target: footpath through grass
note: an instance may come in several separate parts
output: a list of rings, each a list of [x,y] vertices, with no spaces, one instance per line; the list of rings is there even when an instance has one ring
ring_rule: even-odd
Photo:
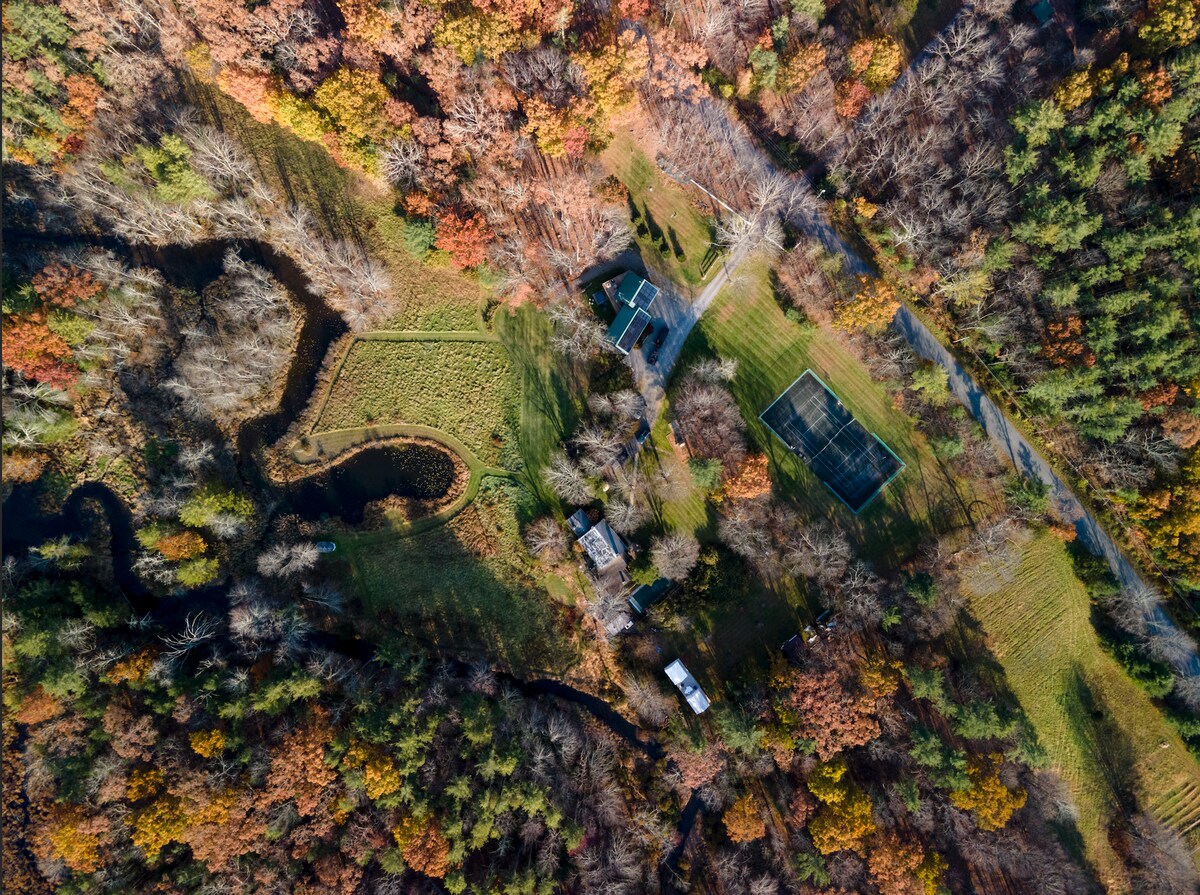
[[[788,320],[776,299],[772,272],[766,260],[746,262],[735,282],[725,288],[690,335],[677,369],[684,370],[690,361],[710,353],[738,360],[738,369],[732,386],[753,443],[770,458],[772,479],[776,492],[811,516],[831,518],[850,534],[861,557],[888,565],[907,557],[924,535],[963,523],[972,498],[969,484],[957,481],[933,454],[928,443],[909,416],[895,408],[885,389],[871,379],[866,369],[827,332],[816,325]],[[868,430],[877,434],[906,464],[906,469],[857,517],[844,508],[815,474],[757,419],[760,413],[807,368],[817,372]]]
[[[1109,822],[1140,807],[1187,835],[1193,850],[1200,845],[1200,767],[1148,697],[1102,649],[1090,620],[1089,595],[1076,577],[1063,543],[1043,532],[1024,545],[1013,579],[998,587],[984,574],[965,581],[972,614],[978,619],[992,651],[1048,753],[1054,769],[1064,778],[1079,808],[1077,823],[1084,851],[1108,886],[1120,864],[1106,836]]]

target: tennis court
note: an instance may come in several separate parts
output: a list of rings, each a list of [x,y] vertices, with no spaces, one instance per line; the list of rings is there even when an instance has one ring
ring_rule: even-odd
[[[760,420],[796,454],[802,458],[814,472],[852,512],[857,513],[867,506],[904,467],[902,461],[876,436],[865,429],[817,375],[807,370],[760,415]]]

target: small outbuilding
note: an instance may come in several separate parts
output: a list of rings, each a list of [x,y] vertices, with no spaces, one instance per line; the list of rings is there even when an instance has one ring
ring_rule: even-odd
[[[696,715],[702,714],[710,706],[710,701],[690,672],[685,667],[681,660],[677,659],[664,669],[669,679],[677,686]]]

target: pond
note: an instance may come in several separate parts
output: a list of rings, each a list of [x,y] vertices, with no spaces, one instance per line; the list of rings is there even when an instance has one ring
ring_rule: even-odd
[[[455,460],[447,451],[425,444],[404,444],[365,448],[325,471],[294,482],[283,489],[283,509],[312,520],[335,515],[348,524],[360,524],[367,504],[393,495],[424,500],[435,500],[447,495],[455,480]]]

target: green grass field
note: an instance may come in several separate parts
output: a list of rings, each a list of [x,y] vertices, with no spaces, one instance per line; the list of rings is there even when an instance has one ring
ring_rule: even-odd
[[[1064,778],[1079,808],[1077,824],[1084,851],[1097,868],[1103,881],[1109,882],[1119,863],[1107,839],[1107,825],[1112,816],[1128,813],[1134,803],[1188,835],[1193,849],[1200,845],[1200,767],[1148,697],[1101,648],[1091,623],[1088,593],[1076,577],[1063,543],[1042,533],[1025,545],[1014,578],[999,588],[983,575],[965,581],[972,614],[978,619],[987,642],[1048,753],[1054,769]]]
[[[562,671],[574,658],[568,643],[569,628],[560,613],[561,602],[553,597],[533,577],[517,526],[519,493],[510,486],[494,487],[495,479],[488,479],[476,500],[446,525],[406,537],[397,537],[389,531],[339,534],[339,553],[348,563],[363,605],[382,636],[399,630],[453,654],[499,660],[517,672]]]
[[[957,481],[933,455],[927,441],[907,415],[895,408],[884,388],[872,380],[863,365],[817,325],[796,323],[786,318],[775,297],[771,271],[765,260],[746,262],[735,283],[725,288],[690,335],[677,369],[686,369],[689,359],[713,353],[738,360],[738,371],[732,385],[753,443],[769,456],[775,491],[810,515],[832,518],[855,539],[857,552],[865,558],[889,565],[906,557],[924,535],[963,524],[973,495],[968,484]],[[906,464],[906,468],[870,506],[854,517],[798,457],[757,420],[759,414],[808,367],[818,374],[867,428],[877,434]]]
[[[506,466],[506,447],[511,446],[517,433],[518,385],[506,349],[496,341],[451,341],[432,339],[403,341],[364,339],[354,342],[313,431],[344,429],[374,424],[413,423],[440,429],[462,440],[485,464]]]
[[[683,189],[660,172],[652,160],[625,134],[616,137],[601,156],[602,165],[626,186],[640,222],[648,232],[635,236],[643,258],[651,270],[681,286],[696,286],[706,281],[717,267],[710,256],[713,237],[712,222],[696,209]],[[669,248],[665,255],[653,244],[652,231],[661,231]]]
[[[493,321],[495,329],[519,377],[520,405],[519,447],[524,466],[527,487],[548,503],[557,501],[543,492],[544,486],[538,473],[549,462],[565,435],[574,429],[578,416],[579,385],[575,382],[568,361],[551,348],[552,325],[546,315],[536,307],[524,305],[511,311],[504,308],[498,309]]]

